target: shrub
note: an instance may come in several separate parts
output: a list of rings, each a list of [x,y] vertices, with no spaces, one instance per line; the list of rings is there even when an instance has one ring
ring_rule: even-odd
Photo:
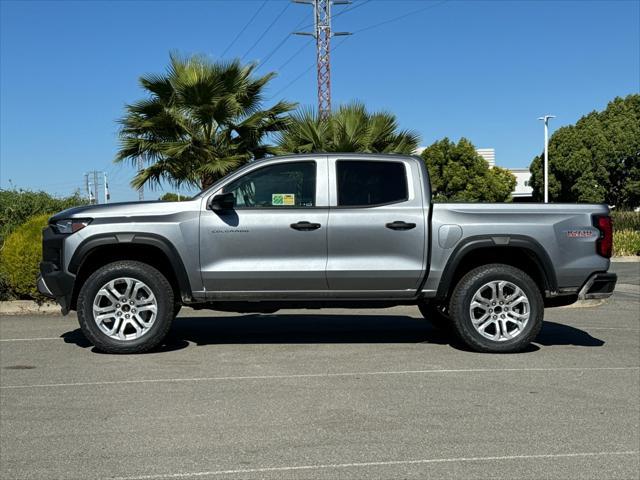
[[[640,255],[640,230],[614,230],[614,256],[635,256]]]
[[[614,210],[611,214],[613,219],[614,225],[614,229],[622,231],[625,230],[631,230],[640,231],[640,212],[626,211],[620,211]]]
[[[0,270],[5,281],[9,287],[9,292],[19,298],[29,298],[39,300],[44,299],[37,291],[36,282],[40,260],[42,255],[42,229],[46,226],[50,213],[35,216],[17,228],[6,238],[0,254]]]
[[[61,198],[56,198],[43,191],[36,192],[27,190],[17,189],[0,190],[0,245],[7,236],[17,227],[22,224],[35,215],[55,213],[72,207],[87,204],[86,200],[82,198],[78,192],[72,196]]]

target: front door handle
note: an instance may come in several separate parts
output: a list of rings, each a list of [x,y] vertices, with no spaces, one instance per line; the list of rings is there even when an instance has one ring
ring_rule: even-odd
[[[290,225],[290,227],[296,230],[303,231],[310,231],[315,230],[320,228],[322,226],[318,223],[311,223],[307,221],[299,221],[301,222],[294,223]]]
[[[385,226],[390,229],[395,230],[408,230],[412,229],[416,227],[416,223],[409,223],[402,221],[393,221],[395,222],[387,223]]]

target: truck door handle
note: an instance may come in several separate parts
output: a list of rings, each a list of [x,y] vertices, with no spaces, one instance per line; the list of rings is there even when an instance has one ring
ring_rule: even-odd
[[[402,221],[393,221],[395,222],[387,223],[385,226],[390,229],[395,230],[408,230],[412,229],[416,227],[416,223],[409,223]]]
[[[299,221],[301,222],[291,224],[290,227],[296,230],[303,231],[310,231],[315,230],[320,228],[322,226],[318,223],[311,223],[307,221]]]

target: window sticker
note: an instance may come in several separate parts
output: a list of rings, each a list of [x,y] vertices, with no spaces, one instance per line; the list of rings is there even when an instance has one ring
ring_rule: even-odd
[[[281,193],[272,194],[272,205],[277,206],[295,206],[295,194]]]

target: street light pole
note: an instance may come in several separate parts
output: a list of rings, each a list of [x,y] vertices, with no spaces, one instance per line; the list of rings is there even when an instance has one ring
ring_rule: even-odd
[[[546,115],[537,119],[544,121],[544,203],[548,203],[548,140],[548,120],[556,117],[552,115]]]

